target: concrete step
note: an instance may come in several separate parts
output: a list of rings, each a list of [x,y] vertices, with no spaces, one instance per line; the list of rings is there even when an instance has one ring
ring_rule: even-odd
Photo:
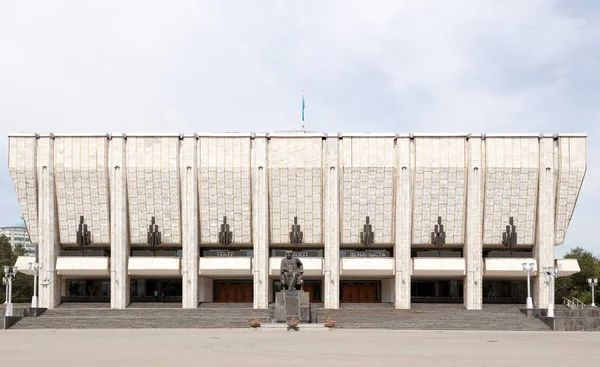
[[[400,329],[441,330],[520,330],[543,331],[549,329],[544,323],[537,319],[528,318],[518,310],[523,305],[485,305],[483,310],[475,311],[466,310],[462,305],[448,304],[417,304],[409,310],[399,310],[383,307],[367,307],[363,305],[355,305],[351,307],[343,307],[337,310],[317,309],[317,322],[323,322],[329,317],[336,321],[336,327],[343,328],[367,328]]]
[[[100,328],[247,328],[249,319],[258,318],[264,323],[269,323],[269,310],[252,309],[250,304],[220,304],[212,304],[193,309],[169,308],[159,304],[154,307],[115,309],[93,306],[88,308],[80,307],[61,307],[47,311],[38,318],[25,318],[12,327],[16,329],[47,328],[57,329]],[[336,310],[312,307],[313,317],[319,324],[330,317],[336,321],[339,328],[370,328],[393,329],[437,330],[550,330],[541,320],[526,317],[519,310],[520,305],[491,305],[480,311],[470,311],[459,305],[417,305],[409,310],[396,310],[389,304],[366,305],[362,304],[350,304]]]
[[[17,329],[77,329],[112,328],[116,329],[125,328],[247,328],[249,319],[258,318],[264,323],[268,323],[268,310],[257,310],[250,308],[212,308],[184,309],[154,308],[124,309],[120,310],[101,308],[71,308],[67,307],[49,310],[41,316],[36,318],[24,318],[12,328]]]

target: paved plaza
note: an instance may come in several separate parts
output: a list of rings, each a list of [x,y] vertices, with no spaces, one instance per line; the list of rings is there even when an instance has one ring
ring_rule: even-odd
[[[143,330],[10,330],[0,332],[0,356],[3,365],[36,367],[73,366],[97,367],[134,366],[384,366],[525,366],[578,366],[595,365],[600,359],[600,333],[452,331],[335,330],[331,332],[312,330],[289,332],[277,330],[174,330],[147,329]]]

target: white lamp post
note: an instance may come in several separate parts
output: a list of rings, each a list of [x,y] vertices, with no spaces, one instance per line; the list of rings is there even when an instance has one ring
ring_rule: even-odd
[[[523,269],[527,274],[527,291],[526,308],[528,309],[532,309],[533,307],[530,285],[530,277],[535,265],[534,263],[522,263]]]
[[[34,274],[34,287],[31,305],[32,308],[38,308],[38,289],[37,285],[38,283],[37,279],[39,271],[40,270],[42,269],[42,264],[36,262],[34,263],[29,263],[29,268]]]
[[[598,279],[596,278],[593,279],[589,278],[587,280],[591,288],[592,297],[592,301],[591,305],[592,307],[596,307],[595,302],[595,286],[599,285],[598,284]]]
[[[5,300],[4,304],[7,304],[8,302],[8,281],[7,277],[3,277],[2,279],[2,283],[5,287]]]
[[[554,279],[558,274],[559,270],[558,267],[544,267],[544,273],[548,276],[549,294],[549,299],[548,312],[547,316],[550,317],[554,317]]]
[[[4,273],[8,283],[7,302],[5,314],[5,316],[13,316],[12,292],[12,282],[16,276],[18,270],[16,266],[4,266]]]

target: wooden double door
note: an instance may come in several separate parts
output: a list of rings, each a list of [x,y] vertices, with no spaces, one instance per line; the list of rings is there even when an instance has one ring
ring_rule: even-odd
[[[235,303],[237,302],[242,303],[249,303],[253,302],[253,286],[252,282],[217,282],[215,285],[215,295],[214,302]]]
[[[376,283],[360,284],[345,284],[341,283],[341,302],[346,303],[376,303],[381,301],[378,298],[378,286]]]
[[[315,291],[316,285],[311,283],[307,283],[303,285],[303,290],[309,294],[309,302],[312,303],[317,302],[321,302],[321,300],[315,300]]]

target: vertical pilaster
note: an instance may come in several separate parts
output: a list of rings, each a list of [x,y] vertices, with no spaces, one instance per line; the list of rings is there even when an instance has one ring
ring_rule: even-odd
[[[482,310],[482,274],[483,262],[482,258],[483,228],[483,194],[485,172],[484,161],[484,140],[474,137],[467,140],[466,144],[467,154],[467,184],[466,237],[463,251],[466,264],[466,275],[463,282],[464,300],[464,305],[467,310]]]
[[[269,239],[269,218],[268,201],[269,193],[268,176],[267,172],[268,168],[268,152],[267,148],[268,144],[266,135],[259,135],[254,138],[251,145],[252,163],[252,199],[253,247],[254,251],[253,266],[253,307],[257,309],[268,309],[268,283],[269,249],[268,245]]]
[[[128,264],[129,252],[127,206],[127,182],[126,137],[112,137],[109,143],[109,166],[110,194],[110,221],[111,229],[110,233],[111,243],[111,256],[110,260],[111,278],[111,308],[116,309],[123,309],[128,306],[130,299],[129,278],[127,268]]]
[[[339,163],[340,139],[336,137],[332,137],[325,140],[324,153],[325,154],[323,167],[324,187],[324,266],[324,307],[328,309],[339,309],[339,262],[340,225],[339,221],[340,213],[339,190],[340,185],[339,180],[340,170]]]
[[[394,305],[396,309],[410,309],[411,305],[411,243],[412,209],[412,174],[414,170],[412,148],[415,140],[408,138],[396,138],[396,161],[395,226],[394,254],[395,260],[394,299]]]
[[[39,258],[42,268],[40,276],[39,303],[40,307],[51,309],[60,304],[61,277],[56,274],[56,258],[60,250],[60,246],[58,238],[58,225],[56,211],[54,169],[54,136],[39,138],[37,151],[38,189],[39,211],[38,219],[39,237]]]
[[[198,210],[197,150],[196,137],[184,137],[181,143],[181,161],[180,168],[182,223],[182,248],[183,252],[182,263],[182,277],[183,287],[182,308],[197,308],[199,299],[198,285],[199,271]]]
[[[555,198],[556,194],[555,177],[554,140],[550,137],[542,137],[539,141],[539,164],[538,197],[537,215],[536,236],[534,251],[538,266],[538,275],[533,278],[533,298],[534,306],[538,308],[544,308],[548,307],[549,301],[549,291],[548,287],[545,283],[546,278],[543,272],[544,267],[554,266],[555,223]]]

